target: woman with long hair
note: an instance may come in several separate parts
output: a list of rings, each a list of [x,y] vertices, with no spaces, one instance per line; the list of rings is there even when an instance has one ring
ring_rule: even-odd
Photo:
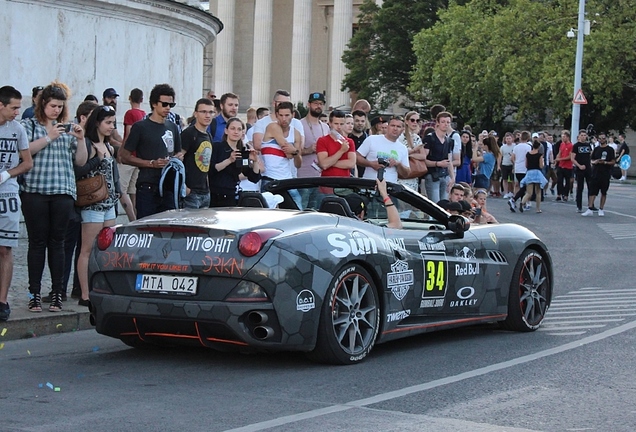
[[[464,182],[472,185],[471,159],[472,155],[472,150],[473,148],[471,138],[471,132],[467,130],[464,130],[460,133],[461,143],[460,166],[457,168],[456,175],[456,183]]]
[[[67,102],[70,97],[70,91],[66,85],[58,82],[54,82],[43,89],[36,102],[35,118],[22,120],[30,143],[29,149],[33,159],[33,168],[25,174],[21,190],[22,209],[28,234],[28,251],[27,256],[30,298],[27,309],[32,312],[42,312],[41,284],[45,261],[48,254],[48,264],[51,277],[50,312],[61,312],[64,293],[64,242],[68,221],[73,211],[76,192],[74,165],[81,166],[86,163],[87,155],[83,129],[79,125],[65,122],[69,120],[69,111]]]
[[[526,204],[531,198],[533,194],[536,194],[536,212],[541,214],[540,204],[541,206],[541,191],[547,183],[547,180],[543,174],[542,170],[544,166],[544,156],[540,152],[541,142],[534,138],[532,148],[526,155],[526,164],[527,170],[526,174],[520,183],[521,187],[526,186],[526,192],[520,204],[519,211],[523,212]]]
[[[473,147],[473,152],[472,163],[478,163],[477,174],[473,177],[475,188],[482,188],[488,190],[490,186],[490,179],[493,172],[496,167],[497,160],[500,160],[501,154],[495,138],[491,136],[480,137],[480,140],[477,145],[478,146]]]
[[[260,165],[257,159],[256,151],[248,148],[242,141],[245,128],[243,121],[236,117],[228,119],[222,141],[218,143],[213,143],[212,159],[210,165],[209,176],[210,198],[210,207],[237,206],[239,175],[244,174],[251,182],[256,183],[260,180]]]
[[[409,157],[420,160],[425,160],[426,156],[423,151],[424,149],[419,133],[422,125],[419,113],[415,111],[409,111],[405,116],[405,127],[403,132],[398,139],[407,149]],[[420,178],[409,178],[407,179],[399,179],[398,183],[406,186],[416,191],[419,191]]]
[[[93,244],[100,230],[105,227],[109,227],[115,224],[116,213],[115,208],[119,198],[118,174],[116,161],[113,156],[114,150],[108,141],[115,127],[116,118],[114,109],[107,104],[94,109],[86,121],[86,147],[89,152],[89,159],[85,165],[76,169],[76,175],[78,179],[93,177],[100,175],[104,176],[108,191],[108,196],[105,200],[81,208],[81,248],[77,264],[77,268],[81,291],[81,297],[77,303],[81,306],[89,306],[88,269],[88,262]]]

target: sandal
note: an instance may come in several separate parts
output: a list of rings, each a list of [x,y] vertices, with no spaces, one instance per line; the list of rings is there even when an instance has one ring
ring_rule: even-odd
[[[28,303],[28,310],[31,312],[42,312],[41,301],[41,296],[38,292],[38,294],[32,294],[30,299]]]

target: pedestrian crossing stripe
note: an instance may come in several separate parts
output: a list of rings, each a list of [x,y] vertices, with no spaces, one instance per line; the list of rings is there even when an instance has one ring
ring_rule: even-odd
[[[636,298],[634,298],[634,289],[611,289],[596,287],[586,287],[554,298],[542,325],[538,330],[554,336],[576,336],[611,325],[617,324],[628,319],[633,320],[636,315]]]
[[[599,223],[598,226],[615,240],[636,239],[636,224],[627,224],[605,223]]]

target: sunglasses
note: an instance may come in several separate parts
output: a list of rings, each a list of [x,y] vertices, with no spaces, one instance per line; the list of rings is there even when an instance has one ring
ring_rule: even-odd
[[[168,102],[160,101],[159,102],[164,108],[168,107],[173,108],[176,106],[176,103],[172,102]]]
[[[409,122],[414,123],[416,122],[421,123],[422,121],[422,120],[418,118],[419,119],[415,119],[411,118],[410,117]]]
[[[107,112],[114,111],[114,108],[108,105],[103,105],[102,107],[101,105],[101,110],[102,110]]]

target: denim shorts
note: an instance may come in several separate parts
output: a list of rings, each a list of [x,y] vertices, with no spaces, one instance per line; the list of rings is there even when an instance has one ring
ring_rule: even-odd
[[[86,210],[82,210],[81,213],[82,223],[102,223],[106,221],[115,219],[116,217],[115,206],[106,211]]]

